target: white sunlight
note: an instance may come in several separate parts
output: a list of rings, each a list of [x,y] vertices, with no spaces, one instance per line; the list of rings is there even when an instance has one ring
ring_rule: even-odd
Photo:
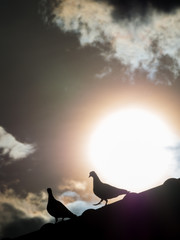
[[[169,148],[170,146],[174,146],[177,140],[175,136],[170,129],[170,128],[159,116],[149,111],[137,108],[126,108],[111,114],[103,118],[96,126],[93,133],[90,138],[90,142],[88,146],[88,156],[94,168],[97,172],[105,181],[115,185],[116,186],[122,188],[126,188],[127,190],[139,192],[163,183],[169,176],[170,178],[175,166],[175,160],[172,152]]]

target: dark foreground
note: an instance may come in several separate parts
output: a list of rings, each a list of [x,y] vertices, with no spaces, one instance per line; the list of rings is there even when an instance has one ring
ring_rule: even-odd
[[[46,224],[37,231],[13,239],[19,240],[40,239],[46,238],[47,239],[79,239],[77,240],[86,239],[104,239],[113,240],[118,239],[122,240],[135,239],[141,240],[158,239],[167,239],[169,240],[180,239],[180,179],[169,179],[162,185],[138,194],[134,193],[129,193],[124,199],[96,210],[90,209],[86,211],[80,216],[74,219],[61,222],[54,224]]]

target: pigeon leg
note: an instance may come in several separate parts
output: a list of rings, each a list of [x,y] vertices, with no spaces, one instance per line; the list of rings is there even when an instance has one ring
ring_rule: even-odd
[[[100,204],[103,200],[102,198],[100,201],[101,202],[99,202],[95,204],[92,204],[95,206]]]

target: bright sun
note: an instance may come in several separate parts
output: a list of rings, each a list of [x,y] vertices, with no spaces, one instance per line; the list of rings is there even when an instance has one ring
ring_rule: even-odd
[[[162,183],[165,179],[172,176],[173,169],[175,165],[175,160],[172,152],[169,147],[174,146],[176,142],[176,138],[170,129],[161,118],[149,111],[137,108],[126,108],[111,114],[105,117],[99,122],[90,138],[90,142],[88,146],[88,156],[94,168],[97,172],[99,176],[107,182],[121,188],[126,188],[127,190],[139,192],[155,186]]]

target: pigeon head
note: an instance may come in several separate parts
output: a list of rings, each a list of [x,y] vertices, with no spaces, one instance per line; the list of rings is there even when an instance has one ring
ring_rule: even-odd
[[[89,173],[89,177],[94,177],[98,175],[94,172],[96,171],[92,171]]]
[[[51,188],[47,188],[47,191],[49,194],[52,193],[52,189]]]

